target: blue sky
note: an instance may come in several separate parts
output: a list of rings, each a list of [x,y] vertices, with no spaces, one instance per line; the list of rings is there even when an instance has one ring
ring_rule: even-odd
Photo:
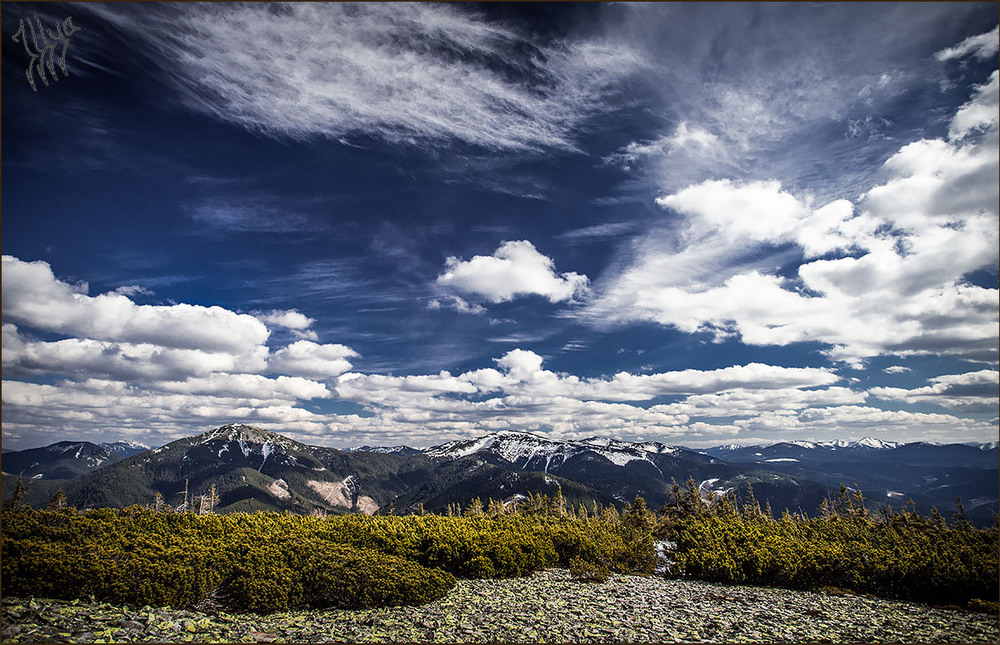
[[[18,450],[66,439],[134,439],[154,445],[232,422],[252,423],[318,445],[429,445],[503,429],[530,430],[561,439],[600,435],[692,446],[873,437],[897,441],[996,441],[998,437],[998,14],[992,3],[907,4],[272,4],[3,4],[3,444]],[[66,75],[56,66],[43,83],[15,33],[35,16],[46,29],[67,26]]]

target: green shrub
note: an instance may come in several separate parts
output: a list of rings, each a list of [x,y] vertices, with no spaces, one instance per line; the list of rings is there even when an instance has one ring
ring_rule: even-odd
[[[1000,604],[996,601],[989,601],[978,598],[974,598],[967,603],[967,608],[971,610],[996,615],[1000,612]]]
[[[411,561],[402,558],[341,546],[329,548],[321,553],[312,553],[305,558],[302,572],[303,588],[307,604],[312,607],[337,607],[352,608],[422,604],[435,600],[445,595],[457,583],[450,573],[436,569],[429,569]]]
[[[455,585],[455,576],[472,578],[524,576],[541,569],[570,562],[618,572],[651,571],[653,559],[651,533],[634,519],[620,522],[618,515],[577,520],[560,516],[508,514],[462,517],[423,516],[385,517],[350,515],[325,519],[272,513],[197,516],[192,513],[159,513],[133,506],[124,510],[104,509],[78,513],[71,509],[6,511],[2,528],[3,592],[12,596],[34,595],[69,599],[92,596],[99,600],[123,604],[186,607],[208,599],[230,610],[264,613],[298,608],[361,607],[424,603],[439,598]]]
[[[773,520],[761,513],[735,512],[732,505],[683,517],[676,514],[660,526],[668,526],[664,535],[676,542],[674,574],[725,583],[767,585],[801,589],[841,588],[884,597],[909,599],[940,604],[956,602],[965,604],[976,598],[998,597],[1000,573],[1000,533],[995,529],[977,530],[969,526],[948,526],[924,519],[913,511],[903,514],[884,513],[881,521],[855,506],[842,501],[842,508],[823,517]]]

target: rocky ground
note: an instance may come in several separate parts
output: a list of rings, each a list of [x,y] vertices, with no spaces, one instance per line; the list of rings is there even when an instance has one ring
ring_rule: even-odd
[[[101,603],[4,598],[2,604],[2,637],[8,642],[315,642],[338,641],[395,642],[931,642],[1000,643],[1000,619],[993,615],[849,595],[839,596],[756,587],[738,587],[654,577],[614,576],[606,583],[577,583],[564,570],[549,570],[520,580],[462,580],[445,598],[424,606],[355,611],[332,610],[278,613],[266,616],[217,614],[154,608],[123,608]]]

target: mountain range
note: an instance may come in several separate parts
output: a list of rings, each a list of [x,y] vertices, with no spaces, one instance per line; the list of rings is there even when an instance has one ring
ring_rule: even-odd
[[[3,488],[7,496],[17,478],[30,480],[30,502],[41,505],[60,487],[71,504],[80,508],[160,503],[178,508],[205,500],[214,486],[216,511],[288,510],[298,513],[311,513],[444,511],[451,503],[466,505],[475,497],[501,499],[560,491],[569,504],[622,505],[640,494],[654,509],[669,501],[673,483],[693,479],[703,494],[733,491],[743,495],[752,484],[756,498],[774,508],[813,513],[825,497],[836,493],[841,484],[862,490],[872,505],[900,506],[911,499],[923,513],[936,506],[948,515],[958,497],[962,498],[967,514],[978,524],[990,523],[999,499],[998,447],[988,445],[897,443],[874,440],[823,442],[786,442],[763,446],[724,446],[699,450],[653,442],[629,442],[597,437],[576,441],[557,440],[530,433],[506,431],[426,448],[366,446],[345,450],[306,445],[276,433],[242,424],[230,424],[153,449],[134,443],[59,442],[48,447],[2,453]]]

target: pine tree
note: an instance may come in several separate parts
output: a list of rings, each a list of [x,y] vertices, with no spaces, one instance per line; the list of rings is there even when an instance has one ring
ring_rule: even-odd
[[[24,509],[28,506],[25,500],[28,490],[27,486],[21,478],[18,478],[14,491],[6,506],[8,510],[15,511]]]
[[[562,492],[561,486],[559,486],[550,503],[549,508],[549,514],[561,517],[565,515],[565,503]]]
[[[701,500],[698,486],[692,477],[690,477],[686,483],[686,494],[683,503],[683,510],[686,515],[695,517],[704,515],[705,507]]]
[[[482,501],[479,497],[475,497],[466,509],[465,514],[466,517],[481,517],[484,513]]]
[[[48,510],[58,510],[64,508],[67,502],[66,497],[62,489],[58,488],[56,492],[52,496],[49,501],[47,506]]]
[[[752,484],[748,484],[744,503],[743,514],[743,518],[759,518],[762,514],[759,503],[755,497]]]
[[[974,528],[965,513],[963,504],[960,497],[957,497],[952,518],[952,526],[958,530],[968,530]]]
[[[638,530],[648,531],[652,529],[654,522],[654,518],[647,508],[644,498],[637,495],[632,504],[626,506],[626,509],[622,520],[625,525]]]
[[[855,514],[859,517],[868,517],[869,513],[865,503],[865,499],[859,486],[852,491],[852,498]],[[856,482],[854,486],[858,486]]]

